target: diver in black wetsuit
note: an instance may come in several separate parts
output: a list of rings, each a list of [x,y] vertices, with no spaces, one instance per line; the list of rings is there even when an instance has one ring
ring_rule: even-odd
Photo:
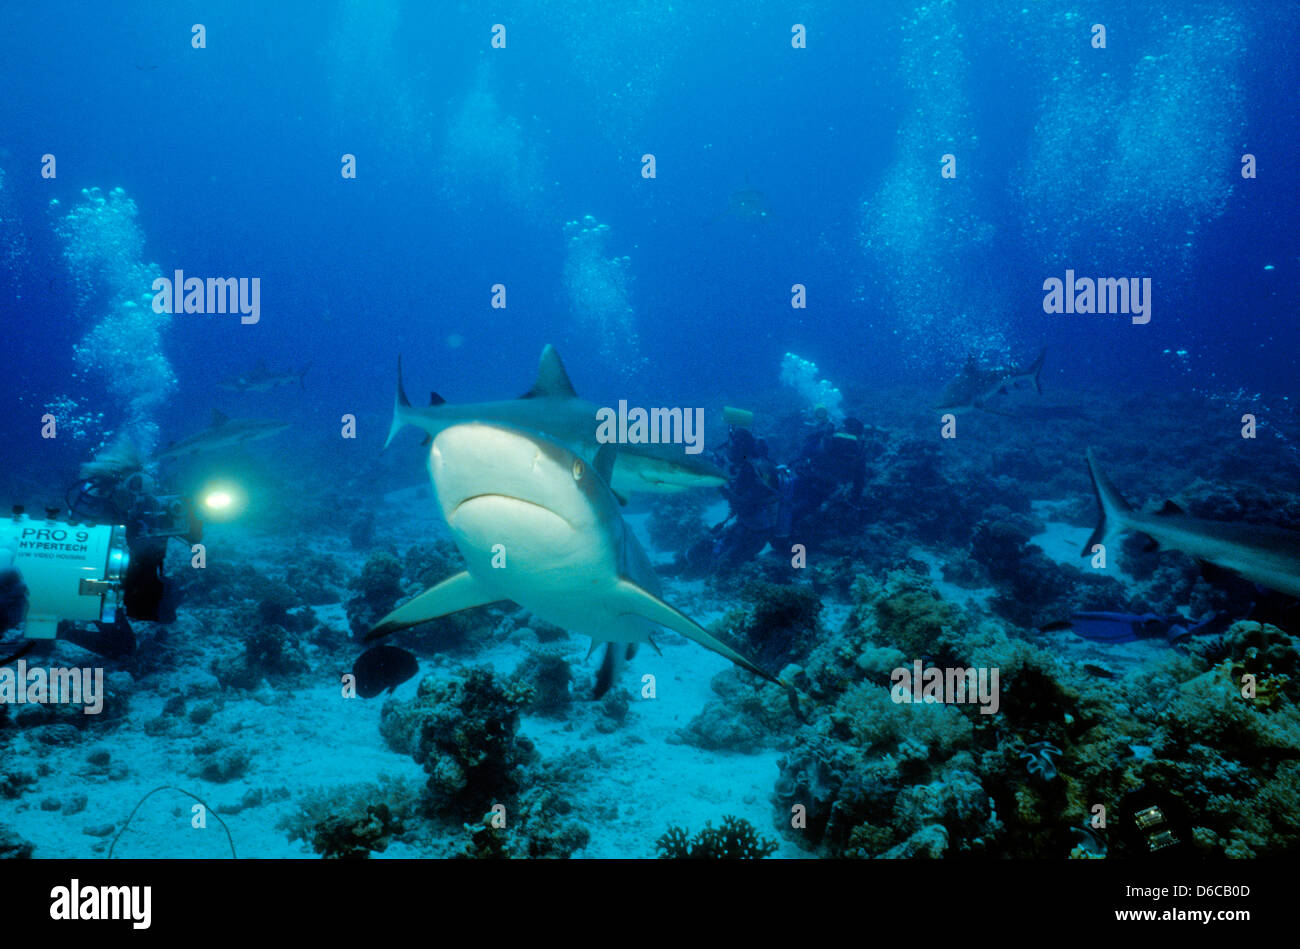
[[[865,482],[865,425],[857,418],[847,418],[841,432],[828,420],[820,420],[804,442],[800,458],[795,467],[792,519],[795,523],[819,509],[834,496],[841,496],[848,504],[856,506],[860,500]]]
[[[769,540],[780,534],[783,525],[788,533],[791,479],[788,470],[774,464],[769,457],[767,443],[742,427],[732,427],[716,461],[731,474],[730,482],[720,489],[730,507],[729,517],[713,527],[709,536],[696,543],[678,562],[679,568],[689,575],[700,576],[714,571],[720,566],[731,567],[758,554]]]

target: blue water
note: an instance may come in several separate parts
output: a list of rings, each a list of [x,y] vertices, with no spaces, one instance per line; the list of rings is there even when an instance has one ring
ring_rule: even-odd
[[[939,421],[927,408],[968,357],[1024,364],[1046,346],[1045,399],[1098,413],[1081,430],[977,420],[955,458],[982,465],[1010,441],[1030,454],[1049,441],[1072,489],[1005,459],[995,474],[1023,479],[1023,499],[1075,505],[1029,533],[1053,537],[1090,519],[1082,440],[1145,469],[1127,480],[1138,502],[1204,477],[1227,493],[1286,489],[1300,459],[1295,413],[1300,295],[1296,7],[1272,2],[1044,3],[677,3],[505,2],[492,7],[411,2],[229,3],[210,8],[155,2],[28,5],[5,11],[0,44],[0,310],[4,315],[4,483],[14,503],[55,506],[79,466],[123,432],[151,453],[204,427],[212,410],[292,422],[291,431],[173,475],[189,491],[213,471],[240,471],[260,491],[250,510],[312,545],[315,531],[345,532],[358,509],[376,509],[381,545],[404,551],[437,526],[427,494],[418,524],[379,502],[381,493],[428,483],[412,437],[380,460],[399,354],[414,402],[433,390],[454,403],[513,397],[530,387],[542,345],[556,345],[580,394],[600,404],[707,406],[709,446],[722,442],[721,405],[755,407],[762,435],[793,455],[816,397],[779,384],[783,356],[797,353],[844,394],[844,411],[903,439],[936,441]],[[189,275],[260,278],[261,318],[148,312],[150,281],[180,268]],[[1044,279],[1079,276],[1152,278],[1152,319],[1043,312]],[[261,362],[278,371],[311,366],[301,387],[237,395],[217,387]],[[216,529],[263,572],[276,574],[287,556],[248,522]],[[1267,456],[1215,456],[1247,411],[1263,420]],[[701,610],[716,617],[738,601],[716,588]],[[767,212],[756,219],[732,196],[752,190]],[[58,416],[59,438],[41,438],[41,415]],[[794,22],[808,26],[807,49],[791,48]],[[339,439],[343,416],[356,417],[357,439]],[[491,48],[493,23],[506,24],[506,48]],[[206,49],[191,48],[193,23],[206,26]],[[1106,25],[1105,49],[1091,46],[1091,24]],[[806,286],[807,307],[791,307],[792,285]],[[956,178],[940,175],[943,155],[956,156]],[[903,514],[891,527],[910,539],[914,524]],[[356,178],[339,174],[346,154],[356,156]],[[1257,160],[1257,178],[1240,174],[1247,152]],[[492,307],[494,284],[505,285],[507,306]],[[848,602],[841,594],[819,593],[830,610]],[[41,176],[44,155],[55,156],[57,176]],[[762,801],[750,813],[774,835]],[[1146,593],[1113,608],[1147,609]],[[344,564],[357,575],[368,550]],[[944,564],[955,546],[928,552]],[[165,695],[166,672],[148,684]]]

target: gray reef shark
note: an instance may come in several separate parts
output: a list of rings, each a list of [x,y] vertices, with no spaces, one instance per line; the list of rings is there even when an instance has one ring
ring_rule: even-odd
[[[1046,351],[1044,348],[1027,368],[999,367],[981,368],[973,356],[968,360],[961,373],[948,385],[935,409],[939,411],[958,414],[975,410],[983,410],[998,414],[1008,414],[992,408],[990,403],[1016,389],[1031,385],[1038,394],[1042,391],[1039,378]]]
[[[556,350],[548,343],[542,351],[537,379],[532,389],[518,399],[479,403],[451,404],[432,393],[428,407],[414,408],[405,395],[399,358],[394,413],[385,448],[405,425],[415,425],[434,437],[448,426],[474,421],[530,430],[551,437],[591,461],[601,446],[597,439],[597,406],[578,398]],[[715,487],[726,483],[727,475],[700,455],[688,455],[680,444],[620,444],[614,463],[612,489],[622,497],[631,492],[668,493],[695,487]]]
[[[1154,514],[1135,511],[1097,466],[1093,451],[1089,449],[1086,456],[1100,511],[1100,522],[1083,548],[1082,556],[1090,556],[1094,545],[1126,531],[1134,531],[1146,535],[1157,545],[1182,552],[1197,559],[1238,575],[1261,586],[1300,598],[1300,532],[1275,527],[1200,519],[1186,515],[1171,501]]]
[[[268,392],[284,386],[289,386],[296,383],[300,389],[305,389],[303,378],[310,367],[310,363],[297,372],[290,370],[282,372],[273,372],[268,370],[264,362],[259,361],[252,370],[218,384],[219,388],[229,391],[242,392]]]
[[[155,456],[155,460],[173,459],[195,454],[215,452],[236,447],[246,442],[272,436],[288,428],[290,423],[263,419],[232,419],[214,409],[212,423],[210,427],[186,438],[170,443],[167,448]]]
[[[628,644],[627,657],[659,626],[667,627],[789,691],[788,686],[735,651],[662,599],[661,587],[643,548],[625,523],[608,482],[616,451],[612,444],[602,445],[591,466],[568,448],[537,433],[496,424],[470,422],[442,428],[433,438],[427,462],[437,502],[468,569],[440,582],[382,619],[366,636],[367,642],[444,615],[503,600],[511,600],[545,621],[610,645],[597,680],[596,694],[603,694],[613,681],[623,651],[613,644]]]
[[[709,221],[708,224],[714,224],[728,218],[745,223],[759,223],[772,219],[772,212],[765,194],[761,191],[746,188],[732,193],[729,197],[727,209]]]

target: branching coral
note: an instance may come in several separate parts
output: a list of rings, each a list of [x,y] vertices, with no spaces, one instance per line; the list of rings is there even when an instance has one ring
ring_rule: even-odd
[[[774,853],[778,846],[776,842],[762,837],[750,822],[733,816],[724,816],[721,828],[713,828],[710,821],[691,838],[682,827],[672,826],[655,842],[661,859],[709,859],[718,860],[761,859]]]

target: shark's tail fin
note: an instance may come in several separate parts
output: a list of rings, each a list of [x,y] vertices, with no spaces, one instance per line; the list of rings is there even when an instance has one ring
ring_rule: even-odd
[[[594,685],[594,697],[598,699],[605,695],[617,679],[620,672],[625,663],[633,657],[636,651],[636,643],[628,643],[608,642]]]
[[[402,378],[401,359],[400,354],[398,358],[397,379],[393,417],[384,447],[386,449],[396,435],[406,423],[405,410],[411,409],[411,404],[404,391]]]
[[[1041,370],[1045,359],[1046,347],[1044,347],[1029,368],[1029,373],[1031,376],[1035,389],[1038,394],[1042,393],[1040,378]]]
[[[1094,545],[1104,543],[1107,538],[1124,529],[1125,515],[1133,509],[1098,466],[1095,460],[1093,449],[1089,448],[1087,454],[1089,470],[1099,509],[1099,523],[1081,551],[1081,556],[1090,556]]]
[[[304,377],[311,367],[312,363],[308,363],[302,368],[298,374],[298,380],[300,385],[300,389],[305,391]]]

